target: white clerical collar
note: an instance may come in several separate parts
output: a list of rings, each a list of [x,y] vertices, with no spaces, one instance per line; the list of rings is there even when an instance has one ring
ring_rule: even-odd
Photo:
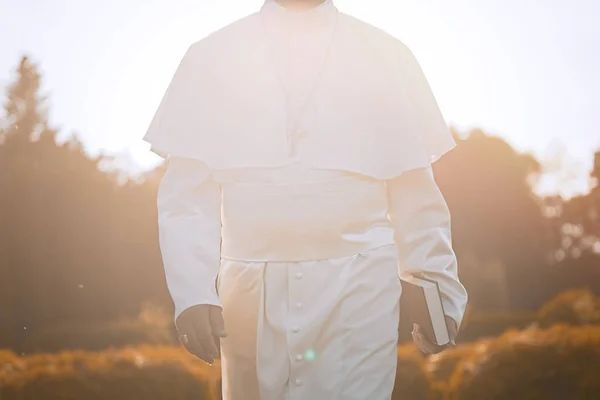
[[[269,24],[283,25],[289,27],[306,27],[328,25],[333,24],[338,11],[332,0],[326,0],[317,6],[305,11],[298,11],[284,7],[275,0],[266,0],[261,9],[261,13]]]

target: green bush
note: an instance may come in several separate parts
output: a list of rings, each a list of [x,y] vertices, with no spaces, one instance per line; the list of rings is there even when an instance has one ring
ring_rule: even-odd
[[[212,368],[204,365],[181,348],[144,346],[137,348],[129,348],[99,352],[68,351],[56,354],[40,354],[20,359],[26,365],[19,373],[15,374],[1,385],[3,400],[102,400],[106,399],[149,400],[175,399],[214,400],[219,398],[216,393],[218,382],[218,365]]]
[[[483,351],[475,352],[460,364],[451,379],[447,400],[479,400],[484,399],[505,400],[555,400],[600,399],[600,326],[572,327],[558,325],[548,330],[532,329],[519,332],[515,331],[506,333],[499,338],[489,342]]]
[[[102,400],[108,399],[147,400],[187,400],[220,400],[220,366],[218,362],[210,368],[180,347],[139,346],[135,348],[111,349],[103,352],[69,351],[53,354],[42,353],[20,358],[9,352],[0,353],[0,365],[11,373],[5,373],[0,385],[2,400]],[[434,388],[423,368],[424,359],[413,345],[400,347],[398,351],[398,365],[393,400],[431,400],[434,395]]]
[[[524,331],[509,331],[497,339],[483,340],[451,349],[425,359],[412,344],[399,347],[396,380],[392,400],[478,400],[482,399],[503,400],[568,400],[600,398],[600,326],[574,327],[556,326],[548,330],[532,328]],[[146,345],[98,352],[74,351],[18,357],[9,351],[0,351],[0,399],[8,400],[99,400],[103,399],[154,400],[165,399],[216,400],[220,398],[220,363],[210,368],[180,347]]]
[[[16,355],[12,352],[7,350],[0,350],[0,389],[9,382],[13,380],[20,374],[24,371],[25,367],[25,363]],[[1,395],[0,399],[2,399]]]
[[[488,344],[493,339],[483,339],[476,342],[459,345],[453,348],[450,348],[438,354],[427,357],[424,368],[431,380],[439,383],[448,382],[450,378],[456,369],[457,365],[464,360],[470,357],[476,352],[484,351]]]
[[[536,320],[537,324],[543,328],[547,328],[556,324],[579,325],[600,324],[600,297],[596,297],[590,290],[571,290],[560,294],[542,307],[538,313]]]
[[[535,322],[536,313],[532,312],[487,312],[476,311],[466,314],[463,323],[462,323],[458,339],[462,343],[470,342],[485,338],[497,337],[508,330],[520,329],[524,329]]]

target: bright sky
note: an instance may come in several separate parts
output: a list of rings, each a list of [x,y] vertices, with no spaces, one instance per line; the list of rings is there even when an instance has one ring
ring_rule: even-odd
[[[504,138],[519,150],[532,152],[540,158],[560,154],[569,171],[545,179],[543,187],[545,191],[559,190],[566,195],[584,191],[594,149],[600,149],[600,128],[595,119],[600,108],[600,75],[600,0],[336,0],[339,9],[384,29],[405,42],[418,57],[448,122],[461,130],[477,126]],[[227,24],[260,8],[262,0],[0,0],[0,88],[9,83],[20,56],[27,52],[42,68],[44,80],[44,92],[50,96],[51,121],[66,132],[77,131],[90,151],[132,152],[132,160],[147,166],[158,162],[141,139],[172,75],[188,45]]]

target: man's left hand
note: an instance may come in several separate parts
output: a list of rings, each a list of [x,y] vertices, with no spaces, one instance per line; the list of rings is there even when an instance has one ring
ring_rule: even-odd
[[[446,316],[446,323],[448,328],[450,339],[450,344],[440,346],[440,345],[434,343],[425,337],[425,336],[421,331],[419,325],[415,324],[413,326],[412,336],[415,344],[419,349],[425,355],[438,353],[447,348],[455,346],[455,341],[457,334],[458,329],[457,324],[452,318]]]

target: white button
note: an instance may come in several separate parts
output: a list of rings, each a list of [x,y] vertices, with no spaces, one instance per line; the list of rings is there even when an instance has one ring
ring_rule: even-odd
[[[295,308],[298,310],[301,310],[303,306],[302,303],[299,302],[295,304]]]
[[[296,356],[296,360],[298,361],[302,361],[303,359],[303,355],[301,354],[297,354]]]
[[[298,326],[294,326],[292,329],[292,330],[294,333],[298,333],[300,329],[299,328]]]
[[[300,386],[303,385],[303,381],[299,379],[296,379],[295,382],[296,386]]]
[[[297,272],[295,275],[296,279],[300,280],[301,279],[303,278],[303,273],[301,272]]]

